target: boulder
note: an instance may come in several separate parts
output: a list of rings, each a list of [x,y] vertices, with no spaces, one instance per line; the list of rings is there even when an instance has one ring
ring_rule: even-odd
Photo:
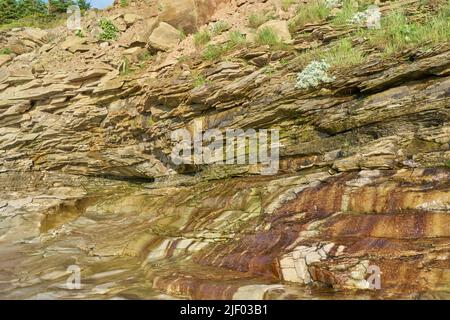
[[[157,28],[153,31],[149,39],[148,43],[150,47],[154,50],[159,51],[169,51],[177,46],[180,40],[180,32],[176,29],[170,25],[162,21]]]
[[[32,51],[32,48],[28,47],[22,39],[16,38],[15,37],[11,39],[8,42],[7,46],[14,54],[19,55]]]
[[[197,17],[197,25],[198,27],[202,25],[206,24],[211,21],[211,18],[217,10],[222,4],[229,3],[232,1],[228,0],[195,0],[196,5]]]
[[[292,39],[287,21],[281,20],[271,20],[263,24],[258,28],[258,32],[261,30],[265,28],[269,28],[273,30],[278,36],[281,41],[286,42],[290,42]]]
[[[123,46],[128,48],[133,47],[145,47],[147,43],[149,38],[154,30],[158,26],[157,19],[152,18],[144,21],[143,23],[139,25],[137,29],[127,33],[122,37],[121,41],[123,42]]]
[[[127,26],[129,26],[133,25],[136,21],[141,20],[142,20],[142,17],[136,14],[126,13],[123,18],[123,19]]]
[[[197,31],[200,26],[207,23],[218,8],[220,4],[230,2],[230,0],[158,0],[159,16],[158,15],[159,21],[165,22],[173,26],[178,29],[182,29],[187,34]]]
[[[75,36],[69,36],[65,41],[61,43],[61,48],[64,50],[68,50],[72,52],[74,50],[82,45],[83,45],[87,42],[86,38],[83,38]]]
[[[20,36],[24,38],[32,41],[36,43],[42,44],[42,43],[46,42],[47,36],[48,36],[48,32],[44,30],[37,28],[26,28],[21,32]]]
[[[159,21],[164,22],[178,29],[182,29],[185,33],[194,33],[197,29],[197,18],[196,5],[194,0],[158,0],[158,7],[161,10],[158,17]]]

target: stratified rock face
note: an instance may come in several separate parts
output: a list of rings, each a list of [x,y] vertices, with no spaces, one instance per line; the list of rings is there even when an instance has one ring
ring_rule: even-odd
[[[139,7],[133,12],[120,12],[110,18],[122,26],[116,43],[69,35],[51,40],[59,32],[24,29],[8,31],[4,41],[21,44],[12,53],[0,55],[0,298],[133,298],[246,299],[361,298],[450,298],[450,43],[401,52],[387,60],[375,54],[365,63],[334,73],[334,82],[307,90],[295,88],[295,75],[303,69],[303,57],[286,50],[246,44],[219,60],[205,62],[196,55],[182,58],[189,37],[179,44],[178,16],[170,19],[161,12],[156,15]],[[273,175],[261,175],[261,164],[176,164],[171,160],[174,130],[185,128],[192,133],[200,123],[203,130],[250,129],[279,129],[279,170]],[[298,51],[323,46],[337,38],[340,31],[318,23],[286,37]],[[193,31],[209,19],[226,1],[195,1],[195,20],[186,11],[194,1],[169,1],[166,6],[177,6],[170,14],[184,15]],[[141,63],[153,43],[148,38],[163,27],[174,37],[160,36],[163,47],[143,65],[127,73],[128,63]],[[81,290],[66,290],[67,267],[75,265],[81,267]],[[248,10],[258,2],[239,1],[229,11]],[[279,29],[287,32],[285,21]]]

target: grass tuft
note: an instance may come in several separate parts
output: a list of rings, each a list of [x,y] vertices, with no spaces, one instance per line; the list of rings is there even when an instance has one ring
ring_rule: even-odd
[[[196,47],[201,47],[207,44],[211,39],[211,34],[208,29],[204,29],[199,31],[194,35],[194,42]]]
[[[347,67],[360,64],[364,62],[365,58],[364,54],[360,49],[353,46],[350,38],[340,40],[329,50],[323,54],[323,59],[332,66],[337,67]]]
[[[259,44],[264,45],[275,46],[281,44],[281,41],[277,34],[272,28],[268,27],[264,27],[256,33],[256,42]]]
[[[266,13],[254,13],[250,14],[248,21],[248,27],[256,29],[266,22],[275,18],[275,16],[273,12],[270,12]]]
[[[319,22],[323,20],[330,14],[331,10],[325,3],[324,1],[319,0],[315,0],[305,5],[299,6],[297,14],[290,22],[290,27],[291,31],[296,31],[304,26],[309,23],[315,23]]]

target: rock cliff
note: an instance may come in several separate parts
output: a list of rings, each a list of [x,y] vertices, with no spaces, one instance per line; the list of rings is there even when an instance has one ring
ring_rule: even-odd
[[[413,42],[411,30],[404,45],[389,51],[389,40],[371,41],[380,34],[349,22],[337,23],[348,3],[329,4],[328,14],[310,21],[301,15],[317,3],[309,1],[199,0],[132,2],[126,9],[118,4],[105,11],[88,11],[82,18],[82,31],[75,33],[63,26],[52,29],[20,28],[0,32],[0,45],[8,51],[0,56],[0,298],[132,298],[245,299],[364,298],[450,298],[450,24],[443,25],[443,38]],[[279,161],[276,174],[263,175],[261,163],[227,164],[195,162],[176,165],[171,157],[175,144],[172,134],[183,127],[192,134],[200,124],[202,130],[223,133],[228,129],[278,130]],[[448,2],[401,0],[377,3],[383,17],[404,7],[409,20],[423,25],[429,15],[449,17]],[[312,62],[329,58],[328,78],[313,85],[298,84]],[[70,265],[81,267],[81,290],[67,290],[65,285]],[[109,39],[101,22],[108,19],[116,28]],[[379,270],[380,288],[372,288],[371,270]],[[353,49],[341,52],[348,42]],[[271,34],[276,40],[265,41]]]

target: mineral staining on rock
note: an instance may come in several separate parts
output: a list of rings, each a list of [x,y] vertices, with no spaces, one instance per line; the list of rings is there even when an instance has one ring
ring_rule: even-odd
[[[291,28],[297,12],[279,1],[179,1],[138,2],[124,9],[118,4],[108,12],[87,12],[83,19],[83,37],[57,29],[22,28],[0,32],[0,47],[10,48],[0,55],[0,297],[11,299],[33,298],[262,299],[353,298],[448,298],[450,293],[450,108],[450,42],[411,45],[389,57],[362,37],[354,25],[338,25],[331,19],[344,11],[341,2],[328,1],[329,19],[305,22]],[[198,121],[204,130],[233,128],[276,129],[280,132],[280,168],[276,175],[261,176],[258,164],[234,165],[176,165],[170,160],[173,144],[170,133],[183,127],[191,131]],[[270,26],[283,42],[261,46],[254,38],[261,26]],[[228,26],[220,32],[211,32],[210,42],[196,48],[193,33],[215,29],[221,20]],[[67,290],[68,266],[80,266],[81,289]],[[116,39],[100,39],[99,23],[106,18],[117,28]],[[419,19],[435,6],[419,6],[417,1],[409,1],[411,19]],[[335,44],[342,36],[351,36],[349,51],[337,52]],[[256,27],[249,26],[249,13],[259,11],[267,13]],[[364,63],[355,63],[347,57],[355,47],[364,52]],[[320,52],[337,54],[334,60],[353,63],[338,65],[323,61]],[[382,15],[406,1],[380,3]],[[372,286],[379,269],[380,288]],[[239,41],[233,40],[232,32],[239,32]]]

